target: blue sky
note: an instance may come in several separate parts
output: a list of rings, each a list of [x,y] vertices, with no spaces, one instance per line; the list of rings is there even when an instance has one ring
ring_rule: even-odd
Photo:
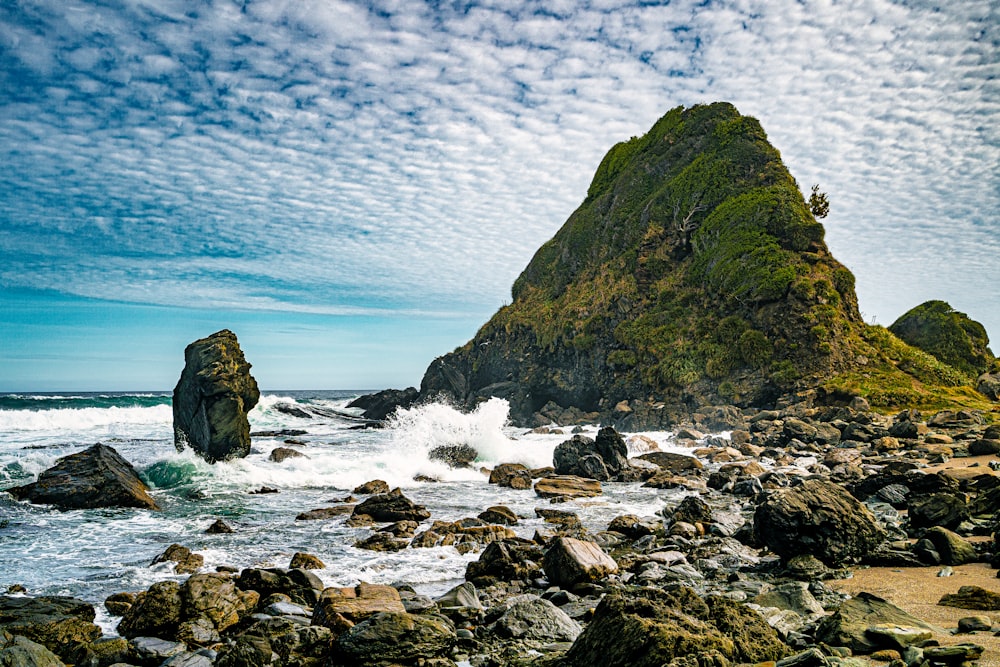
[[[916,304],[938,297],[983,323],[1000,348],[1000,9],[991,0],[952,2],[741,0],[655,3],[606,0],[456,2],[296,0],[13,1],[0,8],[0,391],[170,389],[180,373],[186,343],[224,327],[234,329],[264,389],[404,386],[418,383],[429,360],[464,343],[509,295],[510,285],[535,251],[581,202],[597,164],[612,144],[644,132],[671,107],[725,99],[759,120],[803,189],[818,182],[833,202],[825,226],[831,251],[856,274],[862,313],[885,325]]]

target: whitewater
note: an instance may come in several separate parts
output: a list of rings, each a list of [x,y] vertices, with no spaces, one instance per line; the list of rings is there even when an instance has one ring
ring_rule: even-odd
[[[249,416],[252,432],[305,431],[294,437],[303,456],[273,463],[268,457],[288,436],[255,435],[249,457],[210,465],[191,452],[174,449],[170,393],[70,394],[0,394],[0,594],[14,584],[24,586],[29,595],[72,595],[95,605],[105,632],[114,634],[114,621],[103,612],[103,599],[115,592],[144,590],[157,581],[185,578],[172,572],[172,563],[150,564],[172,543],[184,545],[205,557],[204,572],[220,567],[285,567],[299,550],[319,557],[327,567],[315,572],[328,586],[353,586],[359,582],[411,584],[420,594],[438,595],[463,580],[466,564],[480,554],[460,554],[454,547],[412,548],[390,554],[356,548],[353,543],[370,535],[372,529],[347,527],[344,516],[322,521],[296,521],[297,514],[343,502],[359,484],[380,478],[432,512],[431,520],[451,521],[475,516],[491,505],[505,504],[522,517],[514,532],[529,539],[544,523],[533,510],[549,504],[532,492],[488,485],[488,469],[505,462],[519,462],[533,468],[551,465],[554,447],[569,437],[569,427],[561,433],[535,433],[509,426],[507,402],[494,398],[468,414],[440,402],[399,412],[386,428],[358,430],[356,422],[331,415],[331,410],[352,413],[345,405],[362,392],[350,391],[266,392]],[[162,511],[127,509],[62,510],[18,501],[2,490],[31,482],[60,458],[98,442],[112,446],[138,470]],[[559,504],[560,509],[575,511],[589,530],[602,531],[613,518],[626,513],[651,517],[682,499],[684,492],[646,488],[636,484],[605,483],[603,496]],[[468,443],[479,453],[472,468],[454,469],[427,456],[434,447]],[[682,451],[670,433],[645,433],[664,450]],[[220,518],[235,530],[230,534],[206,534],[207,527]],[[324,410],[324,415],[307,418],[288,414],[287,407]],[[254,494],[266,486],[279,492]],[[593,436],[597,427],[587,427],[583,433]]]

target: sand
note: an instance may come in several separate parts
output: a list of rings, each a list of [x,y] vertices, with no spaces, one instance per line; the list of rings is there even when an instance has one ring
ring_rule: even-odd
[[[1000,637],[994,637],[991,632],[980,632],[958,635],[951,634],[957,627],[958,620],[964,616],[985,615],[994,619],[994,625],[1000,625],[1000,612],[977,611],[941,606],[936,603],[944,594],[957,592],[960,586],[973,585],[1000,592],[1000,580],[996,576],[997,572],[983,562],[953,567],[954,575],[947,577],[938,577],[941,566],[918,568],[856,568],[852,578],[827,582],[833,589],[854,595],[863,591],[882,597],[918,618],[941,628],[943,632],[934,637],[943,645],[970,642],[984,646],[986,650],[979,664],[983,667],[1000,667]]]

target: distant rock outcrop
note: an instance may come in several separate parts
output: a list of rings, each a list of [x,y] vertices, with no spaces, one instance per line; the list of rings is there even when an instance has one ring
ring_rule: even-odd
[[[258,402],[260,394],[256,381],[249,371],[251,366],[245,359],[234,332],[223,330],[189,344],[185,350],[185,366],[173,394],[173,415],[176,447],[181,451],[186,443],[209,462],[245,457],[250,451],[250,432],[247,414]]]
[[[975,379],[900,341],[883,327],[865,324],[858,310],[853,274],[832,256],[824,241],[824,230],[757,120],[742,115],[727,102],[669,110],[645,135],[614,145],[598,167],[584,201],[551,240],[543,244],[513,285],[511,303],[498,310],[467,344],[430,362],[416,397],[407,392],[398,405],[444,399],[467,410],[494,396],[509,401],[511,421],[520,426],[598,422],[632,431],[669,428],[709,406],[772,407],[810,390],[819,403],[846,405],[860,395],[876,406],[910,406],[947,400],[948,387],[970,385]],[[383,391],[369,417],[389,414],[397,399]]]
[[[891,332],[907,343],[932,355],[942,362],[972,377],[976,377],[991,370],[996,360],[988,347],[989,341],[986,331],[982,324],[955,310],[946,301],[930,300],[912,309],[896,320],[889,328]]]
[[[8,489],[13,496],[38,504],[51,504],[63,509],[73,509],[107,507],[131,507],[159,509],[133,467],[111,447],[98,443],[82,451],[63,457],[52,467],[42,472],[36,482]]]

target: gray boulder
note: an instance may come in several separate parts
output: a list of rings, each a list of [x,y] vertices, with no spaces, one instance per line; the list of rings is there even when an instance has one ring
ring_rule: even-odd
[[[62,509],[72,509],[106,507],[131,507],[159,509],[133,467],[111,447],[98,443],[82,451],[60,458],[53,467],[42,472],[36,482],[7,489],[15,497],[37,503],[52,504]]]
[[[415,661],[419,658],[430,658],[445,655],[457,640],[456,632],[443,622],[434,618],[401,612],[380,612],[352,627],[338,637],[334,644],[334,657],[348,664],[364,667],[401,662]]]
[[[516,596],[505,601],[497,607],[489,611],[486,619],[488,623],[494,619],[487,627],[488,631],[503,639],[529,639],[550,642],[573,642],[582,631],[581,626],[551,602],[534,595],[526,594]]]
[[[9,640],[4,640],[0,636],[0,666],[7,667],[65,667],[65,663],[57,656],[43,645],[34,642],[22,636],[14,636]]]
[[[256,381],[249,372],[251,365],[246,361],[235,335],[227,329],[189,344],[185,350],[185,366],[173,393],[173,419],[176,445],[179,451],[187,445],[209,462],[245,457],[250,451],[250,431],[247,414],[258,402],[260,394]]]
[[[543,567],[546,575],[552,583],[568,589],[576,584],[594,582],[618,571],[617,563],[595,543],[567,537],[559,537],[553,540],[543,557]]]

